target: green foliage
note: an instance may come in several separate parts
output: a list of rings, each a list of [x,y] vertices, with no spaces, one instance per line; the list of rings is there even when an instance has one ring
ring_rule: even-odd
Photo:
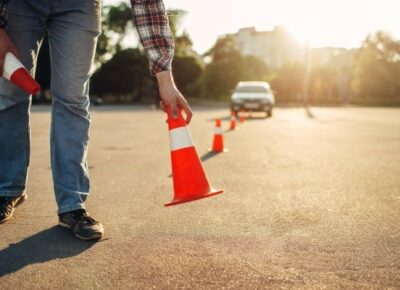
[[[201,97],[217,99],[227,99],[230,93],[239,81],[261,81],[266,79],[268,74],[268,70],[265,64],[257,58],[253,57],[243,57],[236,49],[232,37],[226,37],[218,40],[214,47],[206,54],[211,57],[212,61],[206,66],[201,85],[200,94]]]
[[[106,21],[108,28],[121,35],[125,34],[126,32],[127,25],[131,20],[132,22],[132,16],[131,7],[127,4],[125,2],[121,2],[118,6],[110,6],[107,12],[108,16],[106,19]]]
[[[123,2],[116,6],[111,6],[105,7],[103,21],[103,32],[99,38],[96,57],[97,63],[99,68],[93,76],[91,82],[91,93],[100,96],[110,95],[119,96],[123,96],[130,95],[130,99],[139,99],[148,98],[154,96],[155,91],[154,80],[149,74],[148,61],[144,54],[138,49],[129,49],[123,50],[120,44],[127,32],[128,25],[132,20],[132,16],[130,6]],[[203,72],[202,62],[191,52],[192,42],[188,34],[184,33],[177,35],[182,18],[187,14],[182,10],[170,10],[168,13],[172,32],[175,39],[176,52],[173,64],[175,80],[178,86],[185,95],[191,95],[194,86]]]
[[[132,22],[132,14],[130,6],[126,2],[122,2],[117,6],[107,6],[103,8],[102,13],[102,32],[98,39],[95,61],[98,67],[103,63],[110,59],[111,56],[122,49],[121,44],[122,39],[124,38],[127,32],[128,24]]]
[[[299,96],[304,94],[305,77],[305,73],[306,69],[304,64],[294,62],[285,64],[282,68],[277,71],[274,77],[271,81],[271,85],[277,92],[277,99],[282,102],[294,101],[298,100]]]
[[[330,64],[315,68],[312,72],[311,77],[309,91],[309,103],[317,103],[321,102],[326,103],[336,103],[341,101],[341,98],[339,90],[338,77],[338,72],[334,64],[330,62]]]
[[[109,94],[116,95],[130,95],[132,99],[138,99],[151,96],[151,87],[152,79],[148,71],[148,61],[145,55],[143,55],[138,49],[128,49],[119,51],[94,74],[91,80],[91,93],[100,96]]]
[[[189,35],[186,32],[181,35],[176,37],[175,38],[175,55],[178,56],[185,56],[191,53],[191,51],[193,43]]]
[[[178,35],[179,26],[180,26],[183,19],[187,14],[188,13],[184,10],[176,9],[171,9],[173,10],[168,10],[169,25],[173,36],[175,39]]]
[[[174,58],[173,65],[175,82],[183,94],[187,96],[191,96],[194,94],[195,86],[198,81],[203,73],[203,67],[199,60],[192,56],[180,56],[178,55]]]
[[[359,102],[400,102],[400,42],[394,40],[385,33],[379,32],[367,38],[356,55],[352,70],[351,68],[354,53],[332,55],[329,63],[311,60],[310,71],[308,75],[306,65],[300,62],[285,63],[280,69],[270,71],[263,61],[255,57],[241,55],[237,49],[233,38],[229,36],[219,39],[213,47],[205,54],[206,64],[192,49],[192,40],[188,34],[179,30],[182,21],[186,14],[184,10],[169,10],[168,14],[176,48],[173,65],[175,81],[185,96],[226,100],[239,81],[269,81],[276,92],[278,102],[292,102],[305,100],[306,95],[308,101],[314,103],[340,102],[348,100],[351,81],[352,100]],[[132,18],[129,4],[122,2],[117,6],[104,7],[103,34],[99,37],[96,58],[97,67],[101,67],[94,75],[92,81],[92,92],[98,95],[130,95],[135,98],[147,98],[154,95],[153,77],[149,76],[147,59],[139,49],[122,50],[121,43],[128,32]]]
[[[353,79],[352,88],[355,96],[355,101],[362,102],[380,102],[389,103],[399,101],[400,91],[400,42],[393,39],[388,35],[382,32],[379,32],[374,35],[369,35],[364,42],[361,49],[357,52],[353,73]]]

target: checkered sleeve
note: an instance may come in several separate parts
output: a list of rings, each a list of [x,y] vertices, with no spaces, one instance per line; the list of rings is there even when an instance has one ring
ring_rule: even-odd
[[[7,26],[7,10],[8,0],[0,0],[0,28],[3,28]]]
[[[154,75],[159,72],[172,70],[172,63],[174,52],[174,43],[169,24],[169,22],[163,0],[131,0],[132,7],[133,19],[139,35],[142,44],[149,60],[151,74]]]

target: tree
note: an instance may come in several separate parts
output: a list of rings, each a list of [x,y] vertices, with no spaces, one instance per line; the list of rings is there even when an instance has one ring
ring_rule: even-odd
[[[150,96],[152,88],[151,89],[152,78],[148,71],[148,59],[137,49],[127,49],[118,51],[109,61],[102,65],[100,69],[93,75],[91,82],[91,89],[92,93],[100,97],[107,95],[125,96],[129,95],[131,100],[138,100]]]
[[[262,81],[267,79],[268,75],[268,69],[262,60],[255,57],[243,57],[236,48],[233,38],[229,36],[219,39],[211,50],[206,55],[211,58],[211,62],[206,66],[204,75],[202,79],[200,95],[205,98],[226,99],[231,91],[235,88],[236,84],[241,81]]]
[[[333,102],[341,102],[339,91],[338,82],[338,73],[337,69],[333,63],[331,63],[326,65],[314,68],[311,74],[309,93],[310,101],[311,103],[320,102],[326,103]]]
[[[280,101],[288,102],[289,101],[297,101],[299,96],[304,95],[305,75],[305,64],[297,62],[293,62],[291,63],[287,63],[280,68],[276,73],[274,78],[271,80],[271,84],[278,94],[277,96]]]
[[[178,35],[179,28],[182,22],[183,18],[187,15],[187,11],[178,9],[170,9],[172,10],[168,10],[169,25],[173,36],[174,38],[175,39]]]
[[[381,102],[390,103],[399,101],[400,91],[400,42],[395,40],[388,35],[382,32],[378,32],[373,35],[369,35],[365,40],[361,48],[357,53],[353,70],[353,78],[352,87],[356,102]]]
[[[192,47],[193,43],[189,35],[185,32],[182,35],[175,37],[174,44],[175,42],[175,55],[178,56],[185,56],[192,55],[193,53]]]
[[[95,62],[98,68],[100,65],[110,59],[114,54],[122,49],[121,43],[128,31],[129,24],[132,24],[132,14],[130,6],[126,2],[122,2],[115,6],[105,6],[102,11],[102,32],[99,37],[97,46]]]
[[[195,95],[195,85],[202,75],[204,70],[202,65],[198,59],[192,56],[181,56],[177,55],[174,59],[173,64],[175,81],[177,85],[183,94],[187,96],[191,96]]]

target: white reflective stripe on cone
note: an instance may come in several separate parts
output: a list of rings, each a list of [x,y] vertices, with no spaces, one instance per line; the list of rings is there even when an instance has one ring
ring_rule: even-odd
[[[223,131],[222,132],[222,128],[218,127],[215,127],[214,130],[214,134],[217,135],[222,135]]]
[[[179,128],[173,129],[169,131],[170,137],[170,147],[171,151],[173,151],[194,146],[194,142],[193,141],[190,133],[187,127],[181,127]]]
[[[9,80],[11,80],[10,79],[12,75],[16,70],[24,67],[22,64],[12,53],[8,52],[7,51],[5,58],[4,64],[4,68],[3,77]]]

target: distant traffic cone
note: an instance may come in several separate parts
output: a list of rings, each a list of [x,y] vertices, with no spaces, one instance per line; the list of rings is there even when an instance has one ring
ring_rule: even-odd
[[[246,120],[244,114],[243,116],[244,111],[242,110],[240,115],[239,116],[239,122],[242,123]]]
[[[212,149],[209,150],[216,153],[228,152],[226,151],[228,151],[224,146],[223,138],[223,134],[221,126],[221,121],[220,119],[216,119],[216,127],[215,127],[213,143]]]
[[[232,130],[236,130],[236,116],[234,112],[231,112],[231,117],[230,128],[231,132]]]
[[[196,151],[189,129],[188,129],[180,111],[177,113],[177,117],[175,120],[172,116],[171,108],[167,107],[171,154],[172,172],[174,191],[174,199],[170,202],[165,204],[165,206],[170,206],[200,199],[213,196],[224,192],[222,190],[217,190],[212,188],[209,183],[206,174]]]
[[[9,80],[16,85],[26,92],[33,95],[37,94],[40,90],[40,86],[32,77],[26,69],[22,64],[12,53],[8,52],[5,57],[3,77]]]

